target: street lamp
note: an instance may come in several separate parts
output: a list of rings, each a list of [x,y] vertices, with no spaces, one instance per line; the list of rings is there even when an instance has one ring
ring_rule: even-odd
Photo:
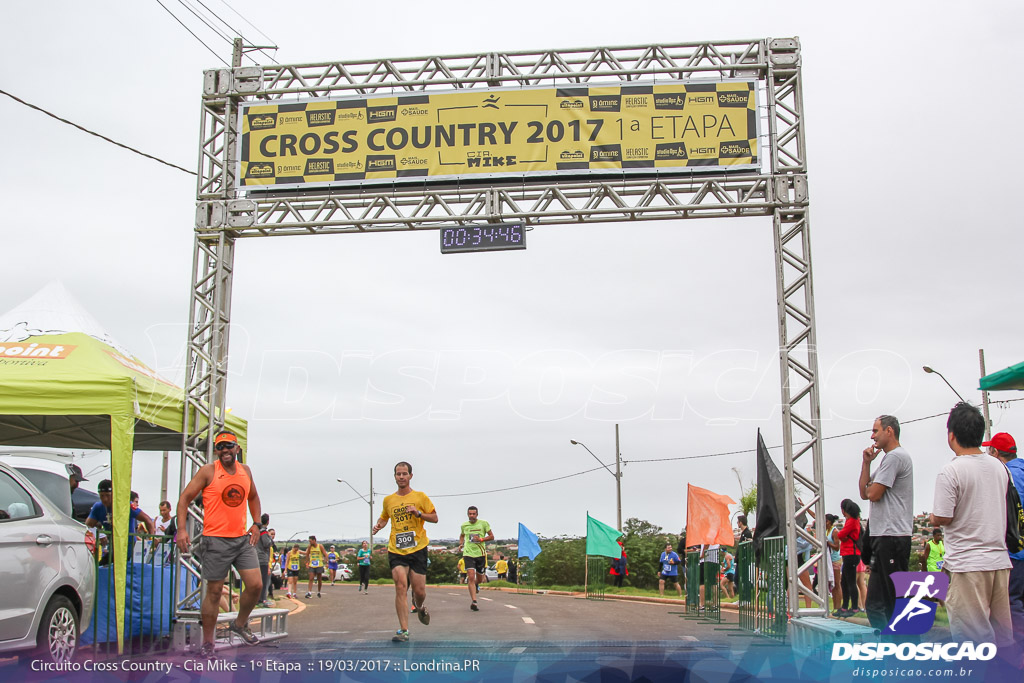
[[[617,509],[617,528],[621,533],[622,529],[621,483],[621,462],[619,448],[619,425],[616,423],[616,471],[612,472],[610,468],[604,463],[584,444],[575,440],[570,439],[571,445],[579,445],[583,447],[616,479]]]
[[[337,481],[346,485],[361,498],[368,503],[369,509],[369,520],[368,549],[372,555],[373,549],[373,528],[374,524],[373,497],[373,488],[372,481],[373,479],[372,468],[370,468],[369,478],[370,486],[369,500],[364,496],[347,481],[338,477]]]
[[[88,477],[100,471],[109,467],[109,464],[103,464],[94,468],[84,475],[82,476]]]
[[[966,401],[946,379],[941,373],[935,370],[928,366],[923,366],[923,370],[927,373],[932,374],[937,374],[958,397],[961,401],[966,403]]]
[[[304,531],[299,531],[294,534],[285,541],[285,543],[286,543],[297,537],[302,534],[307,534],[309,530],[302,530]]]

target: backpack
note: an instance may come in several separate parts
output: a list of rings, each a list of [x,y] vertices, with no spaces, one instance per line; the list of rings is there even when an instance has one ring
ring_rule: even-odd
[[[1014,485],[1011,473],[1007,470],[1008,479],[1006,497],[1006,509],[1007,519],[1005,541],[1008,552],[1013,553],[1020,552],[1024,547],[1024,511],[1019,494]]]

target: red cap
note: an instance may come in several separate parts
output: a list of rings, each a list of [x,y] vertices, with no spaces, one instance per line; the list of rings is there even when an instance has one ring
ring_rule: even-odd
[[[1016,453],[1017,449],[1015,441],[1011,435],[1007,433],[996,433],[990,441],[984,442],[980,445],[987,447],[990,446],[1001,452]]]
[[[217,444],[224,442],[237,443],[237,437],[233,434],[229,432],[223,432],[215,436],[214,443]]]

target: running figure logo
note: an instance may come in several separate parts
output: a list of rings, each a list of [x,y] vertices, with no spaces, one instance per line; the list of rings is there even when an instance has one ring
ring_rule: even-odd
[[[895,607],[892,621],[883,632],[910,635],[918,635],[927,632],[934,624],[937,605],[936,601],[945,599],[948,591],[949,579],[947,575],[941,572],[895,572],[891,576],[897,597]]]

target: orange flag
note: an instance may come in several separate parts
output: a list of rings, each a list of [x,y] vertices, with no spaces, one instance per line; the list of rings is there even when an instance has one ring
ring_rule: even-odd
[[[733,545],[735,540],[730,520],[728,505],[736,502],[728,496],[715,493],[709,490],[687,484],[687,493],[686,541],[688,546],[703,544],[712,544]]]

